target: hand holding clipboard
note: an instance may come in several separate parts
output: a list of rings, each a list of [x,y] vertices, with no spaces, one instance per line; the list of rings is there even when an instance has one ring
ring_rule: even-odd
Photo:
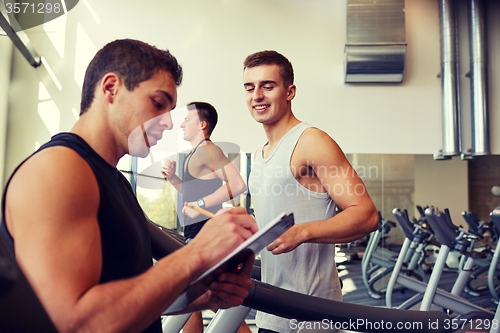
[[[200,276],[162,313],[166,315],[183,310],[188,305],[202,295],[207,289],[211,282],[215,280],[223,271],[229,271],[233,272],[237,270],[240,264],[247,259],[249,255],[256,254],[277,238],[292,226],[294,225],[294,219],[293,214],[288,214],[282,213],[249,238],[223,259]]]

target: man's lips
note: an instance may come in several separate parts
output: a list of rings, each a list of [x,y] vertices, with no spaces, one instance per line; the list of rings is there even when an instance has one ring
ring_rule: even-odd
[[[141,128],[146,146],[149,148],[157,144],[157,142],[161,140],[162,136],[162,134],[154,135],[156,134],[151,134],[147,133],[144,127],[145,126],[141,124]]]
[[[155,146],[157,143],[161,138],[159,138],[156,136],[151,136],[151,138],[149,140],[150,146]]]
[[[154,140],[155,141],[154,144],[151,145],[154,145],[162,139],[162,134],[164,133],[159,133],[161,134],[152,134],[151,136]]]
[[[265,104],[260,104],[258,105],[254,105],[253,108],[256,112],[261,113],[266,111],[270,106],[271,105]]]

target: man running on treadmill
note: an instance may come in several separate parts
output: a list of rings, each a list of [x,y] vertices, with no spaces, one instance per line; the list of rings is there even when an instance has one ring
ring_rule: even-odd
[[[188,111],[184,120],[180,126],[184,132],[183,138],[190,143],[193,148],[186,157],[183,167],[183,175],[182,180],[175,174],[176,162],[168,159],[162,166],[162,174],[182,196],[182,201],[215,213],[222,208],[222,203],[231,200],[245,190],[246,186],[238,170],[224,154],[220,148],[211,142],[210,137],[217,123],[218,116],[216,110],[211,104],[203,102],[192,102],[187,105]],[[192,240],[208,220],[205,216],[185,205],[182,211],[183,215],[184,235],[188,243]],[[195,312],[183,328],[183,333],[203,333],[203,322],[201,312]]]
[[[168,159],[162,166],[162,174],[175,188],[182,196],[182,201],[215,213],[222,208],[222,203],[230,200],[246,190],[246,186],[238,170],[224,154],[222,150],[211,141],[210,137],[217,123],[217,112],[211,104],[203,102],[192,102],[187,105],[188,110],[184,122],[180,125],[184,132],[183,138],[190,143],[193,148],[185,158],[182,181],[175,173],[176,162]],[[207,220],[207,218],[194,209],[184,206],[182,211],[184,215],[184,235],[187,241],[193,239]]]
[[[4,195],[1,230],[15,251],[16,259],[59,332],[161,332],[160,314],[203,272],[223,258],[257,230],[254,220],[243,208],[235,208],[210,220],[191,243],[152,265],[151,245],[147,220],[128,182],[115,167],[124,154],[142,157],[147,156],[150,148],[161,139],[163,131],[173,128],[170,113],[177,101],[177,89],[182,79],[182,69],[170,53],[135,40],[118,40],[105,45],[91,61],[86,72],[82,93],[80,117],[69,133],[59,133],[18,167],[7,185]],[[253,259],[249,258],[242,274],[223,274],[209,286],[208,291],[184,310],[188,312],[209,308],[225,308],[241,304],[251,286],[250,276]]]

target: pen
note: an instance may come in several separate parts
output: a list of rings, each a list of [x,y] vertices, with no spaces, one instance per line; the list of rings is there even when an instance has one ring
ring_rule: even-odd
[[[190,204],[186,202],[185,203],[184,205],[195,210],[204,215],[211,218],[215,216],[215,214],[211,212],[194,205]]]

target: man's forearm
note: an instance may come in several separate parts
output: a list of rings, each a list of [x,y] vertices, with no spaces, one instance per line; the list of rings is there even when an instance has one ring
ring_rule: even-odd
[[[79,330],[115,332],[132,331],[141,331],[150,325],[180,294],[189,284],[195,278],[203,271],[204,267],[203,259],[194,251],[188,247],[184,247],[161,260],[153,267],[143,274],[137,277],[96,285],[86,292],[71,309],[66,309],[65,313],[58,311],[51,316],[60,332]]]
[[[240,194],[245,191],[246,187],[243,182],[243,186],[238,185],[231,188],[231,184],[228,183],[223,185],[213,193],[205,197],[204,196],[205,206],[207,207],[211,207],[219,205],[232,199],[236,197]],[[230,197],[229,190],[232,192]]]
[[[365,236],[376,229],[378,224],[378,215],[376,210],[359,206],[352,206],[338,214],[327,220],[311,222],[300,225],[302,229],[301,231],[304,242],[315,243],[334,243],[338,244],[351,242]]]
[[[182,179],[176,175],[174,174],[173,176],[168,179],[167,179],[174,187],[177,191],[178,193],[182,193]]]

